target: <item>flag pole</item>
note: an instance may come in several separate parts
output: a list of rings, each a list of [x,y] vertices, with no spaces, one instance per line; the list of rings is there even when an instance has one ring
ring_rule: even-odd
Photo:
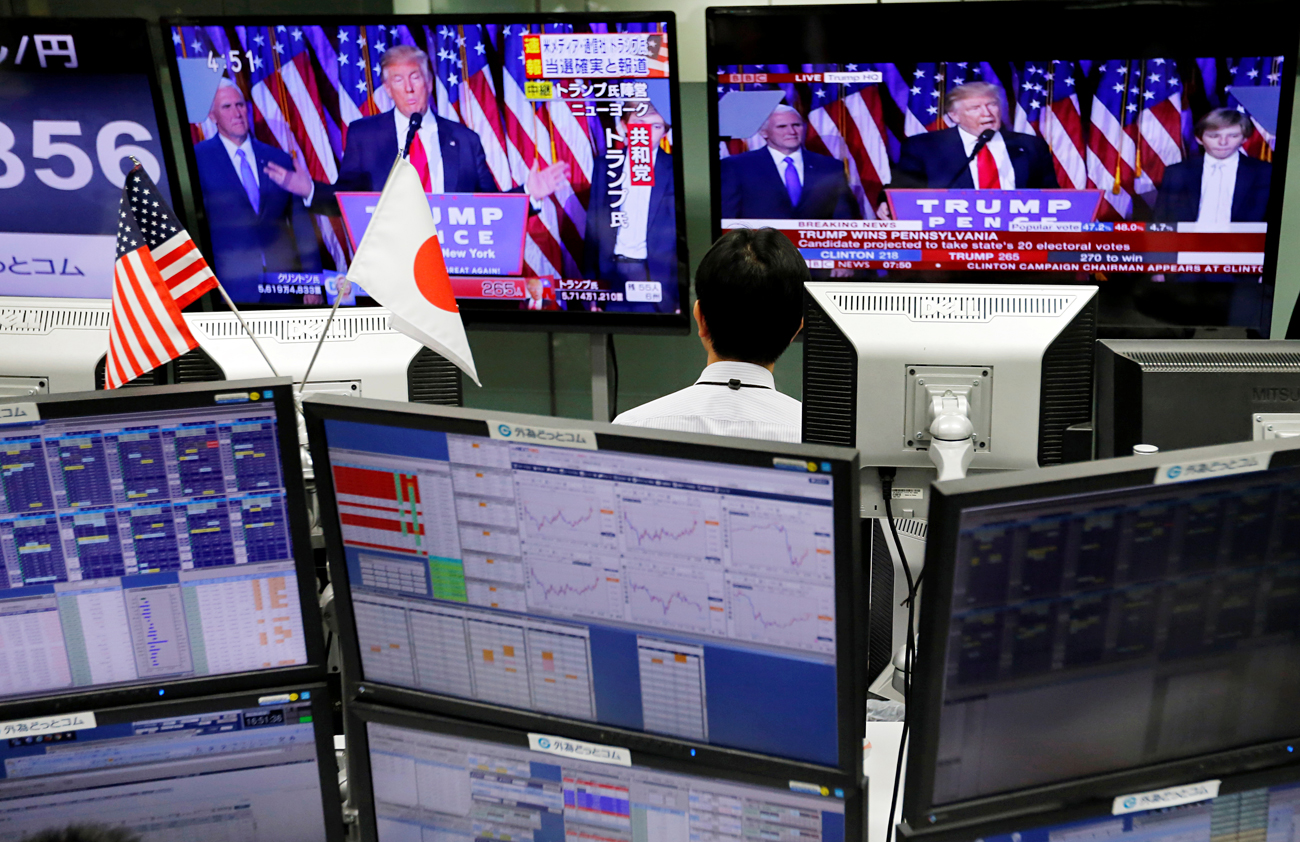
[[[279,374],[271,360],[244,321],[242,315],[218,279],[213,275],[217,288],[225,302],[267,363],[274,376],[279,377]],[[130,156],[134,168],[143,166],[137,158]]]
[[[278,377],[280,376],[270,358],[264,350],[254,334],[243,319],[242,315],[219,281],[218,280],[217,287],[223,299],[234,315],[270,368],[274,376]]]
[[[344,297],[342,289],[336,289],[336,299],[331,309],[315,348],[298,389],[299,395],[303,393],[309,377],[338,309]]]

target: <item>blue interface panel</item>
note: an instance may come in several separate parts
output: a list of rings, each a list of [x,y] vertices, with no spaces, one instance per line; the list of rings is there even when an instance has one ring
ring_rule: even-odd
[[[32,426],[0,428],[0,698],[254,670],[305,663],[306,655],[273,404],[243,403],[205,408],[48,420]]]
[[[838,764],[835,574],[832,477],[819,465],[800,462],[796,471],[613,452],[522,445],[488,438],[330,421],[325,422],[364,679],[826,765]]]
[[[556,756],[518,746],[371,722],[366,724],[378,842],[425,840],[527,839],[536,842],[661,842],[665,840],[811,842],[844,842],[847,828],[843,791],[822,794],[665,771],[638,764],[634,753],[627,767]]]
[[[0,839],[24,840],[44,831],[85,823],[123,827],[138,839],[237,840],[245,842],[319,842],[327,837],[310,691],[240,699],[244,706],[177,715],[147,708],[131,708],[101,713],[78,713],[7,724],[0,731]]]

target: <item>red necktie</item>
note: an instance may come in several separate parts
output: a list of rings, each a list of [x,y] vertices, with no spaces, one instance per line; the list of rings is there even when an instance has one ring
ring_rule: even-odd
[[[419,133],[417,133],[412,142],[409,152],[408,159],[415,168],[420,178],[423,187],[426,192],[432,192],[431,177],[426,152]]]
[[[978,189],[1000,189],[1000,181],[997,164],[991,149],[986,145],[981,148],[976,158],[978,177]],[[414,150],[411,157],[414,158]]]

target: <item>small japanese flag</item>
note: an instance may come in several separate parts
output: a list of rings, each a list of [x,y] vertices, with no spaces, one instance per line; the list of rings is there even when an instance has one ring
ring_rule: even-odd
[[[393,328],[413,338],[450,360],[481,386],[450,281],[427,198],[415,168],[406,159],[399,159],[390,174],[369,224],[347,273],[348,280],[359,285],[373,298],[390,311]]]

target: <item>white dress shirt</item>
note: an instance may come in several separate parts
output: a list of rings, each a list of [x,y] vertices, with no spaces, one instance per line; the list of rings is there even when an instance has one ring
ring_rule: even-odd
[[[1000,189],[1009,190],[1016,188],[1016,182],[1015,173],[1003,135],[998,130],[986,146],[992,153],[997,166],[1000,185]],[[965,154],[970,156],[978,140],[978,136],[968,133],[964,128],[958,127],[959,135],[962,141]],[[978,156],[969,165],[973,186],[979,187]]]
[[[1227,224],[1231,222],[1231,213],[1238,168],[1239,152],[1223,160],[1206,155],[1204,159],[1198,217],[1197,223]]]
[[[614,251],[615,255],[637,260],[645,260],[648,256],[647,246],[649,205],[653,187],[645,185],[630,186],[626,188],[626,196],[621,210],[625,213],[626,224],[617,229]],[[659,152],[657,147],[652,150],[652,168]]]
[[[260,175],[258,171],[258,165],[251,141],[251,133],[246,136],[242,144],[237,145],[224,135],[219,133],[218,136],[230,159],[236,174],[242,185],[242,173],[238,152],[242,150],[245,154],[248,165],[252,172],[255,183],[260,187]]]
[[[738,361],[723,361],[707,366],[697,380],[696,384],[622,413],[614,420],[614,424],[669,430],[797,443],[801,441],[802,419],[802,402],[776,391],[772,373],[762,366]],[[743,384],[767,387],[732,389],[724,385],[700,385],[704,383],[726,382],[736,378]]]
[[[430,192],[435,194],[444,192],[444,178],[436,119],[426,105],[420,127],[417,132],[424,147],[429,168],[431,188]],[[395,118],[399,156],[404,150],[410,119],[394,107],[393,112]]]
[[[804,164],[801,147],[788,155],[780,152],[773,147],[769,145],[765,147],[773,157],[779,175],[783,184],[785,183],[785,173],[788,165],[784,162],[786,157],[791,158],[801,185],[805,184],[804,171]]]

